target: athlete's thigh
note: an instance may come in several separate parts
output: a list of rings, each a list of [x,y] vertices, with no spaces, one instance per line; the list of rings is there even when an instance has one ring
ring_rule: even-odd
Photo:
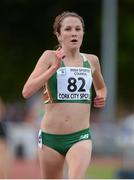
[[[92,141],[90,140],[83,140],[81,141],[80,141],[74,144],[68,151],[66,157],[66,159],[70,161],[70,160],[74,159],[73,160],[77,159],[81,158],[79,159],[83,158],[81,159],[86,159],[90,160],[91,156],[92,148]]]
[[[92,148],[92,144],[91,140],[83,140],[75,144],[71,147],[67,153],[66,158],[68,165],[69,172],[71,177],[69,178],[83,178],[84,174],[85,174],[88,167],[90,163],[91,157]]]
[[[39,158],[40,163],[41,173],[43,177],[43,178],[47,179],[51,178],[50,179],[56,178],[57,179],[61,177],[58,177],[62,175],[62,174],[64,163],[64,158],[65,160],[64,156],[59,153],[53,149],[48,147],[48,146],[43,145],[41,149],[39,146],[38,150]]]

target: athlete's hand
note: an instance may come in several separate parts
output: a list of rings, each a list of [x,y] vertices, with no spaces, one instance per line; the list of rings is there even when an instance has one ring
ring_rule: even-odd
[[[94,103],[94,107],[99,108],[101,108],[105,106],[106,99],[103,97],[97,96],[94,98],[94,102],[92,103]]]
[[[55,60],[53,64],[53,65],[57,70],[59,68],[61,64],[62,58],[66,57],[65,56],[64,52],[62,48],[58,48],[55,52]]]

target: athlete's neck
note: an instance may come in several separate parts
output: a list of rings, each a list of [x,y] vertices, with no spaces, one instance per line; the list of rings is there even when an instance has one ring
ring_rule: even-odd
[[[65,54],[65,58],[71,61],[74,61],[80,59],[81,56],[80,55],[79,49],[77,50],[71,50],[71,51],[67,49],[64,48],[63,50]]]

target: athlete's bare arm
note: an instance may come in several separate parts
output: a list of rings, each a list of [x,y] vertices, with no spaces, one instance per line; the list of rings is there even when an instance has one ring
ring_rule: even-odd
[[[55,72],[60,66],[61,56],[62,58],[63,54],[62,50],[58,49],[58,50],[54,52],[55,51],[48,51],[50,50],[45,51],[39,59],[33,71],[26,82],[23,89],[22,93],[24,97],[24,98],[28,98],[38,91],[48,80]]]
[[[90,58],[92,66],[93,72],[93,84],[95,89],[96,95],[95,99],[94,100],[94,106],[97,107],[103,107],[105,104],[106,99],[107,95],[107,89],[102,75],[99,61],[97,56],[93,55],[90,55],[89,60]]]

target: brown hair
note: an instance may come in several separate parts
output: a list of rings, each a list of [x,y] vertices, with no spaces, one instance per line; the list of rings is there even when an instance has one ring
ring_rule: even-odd
[[[81,21],[83,28],[84,31],[85,26],[83,18],[76,13],[74,12],[73,12],[66,11],[62,13],[56,17],[53,25],[54,34],[58,33],[56,32],[60,33],[61,24],[63,20],[67,17],[76,17],[77,18]]]

